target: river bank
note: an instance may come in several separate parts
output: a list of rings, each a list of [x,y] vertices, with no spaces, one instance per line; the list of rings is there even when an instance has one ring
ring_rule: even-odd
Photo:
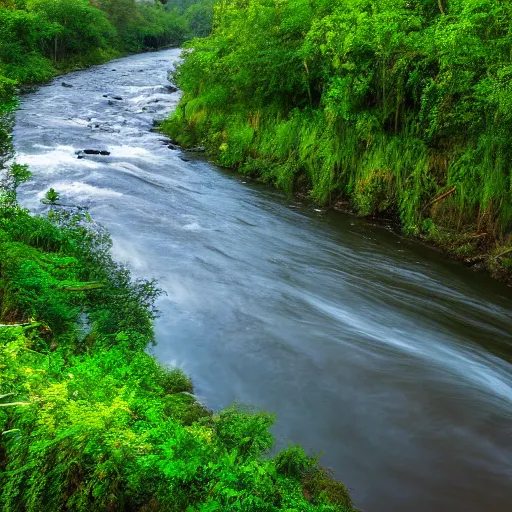
[[[195,506],[196,510],[220,509],[232,512],[246,506],[253,510],[288,510],[354,512],[346,488],[297,445],[268,457],[275,440],[269,431],[274,419],[272,415],[233,407],[214,413],[196,402],[191,381],[180,369],[164,366],[145,352],[153,340],[154,301],[160,292],[153,281],[132,280],[128,271],[111,258],[109,237],[87,214],[54,205],[48,218],[31,216],[15,202],[16,186],[8,192],[2,189],[0,215],[0,369],[0,482],[2,489],[0,504],[2,511],[15,512],[21,507],[30,512],[42,512],[135,509],[169,512]]]
[[[312,199],[308,190],[294,190],[288,194],[307,204],[329,209],[365,219],[369,222],[375,223],[393,231],[397,234],[420,242],[428,247],[437,249],[447,257],[460,262],[477,272],[485,272],[494,278],[512,287],[512,258],[508,256],[512,251],[508,237],[504,242],[499,243],[490,235],[486,233],[476,234],[472,231],[461,231],[453,230],[427,223],[425,229],[420,233],[409,233],[405,232],[398,216],[390,211],[366,216],[359,214],[349,197],[332,197],[328,204],[319,204]],[[219,157],[214,143],[202,138],[190,138],[190,126],[186,124],[172,124],[170,129],[168,120],[158,123],[157,130],[161,133],[169,137],[169,143],[177,148],[181,148],[185,153],[203,155],[206,160],[214,164],[237,173],[246,179],[272,186],[285,193],[276,183],[258,175],[254,170],[247,174],[237,166],[227,168]],[[179,126],[188,135],[180,136]],[[279,166],[279,161],[274,163]]]
[[[477,272],[486,272],[495,279],[503,282],[512,287],[512,264],[506,256],[511,252],[509,245],[496,244],[492,237],[488,237],[486,233],[476,234],[472,232],[462,232],[433,226],[421,234],[406,234],[403,230],[398,217],[387,215],[363,217],[370,221],[375,221],[385,226],[400,235],[419,241],[428,247],[437,249],[446,256],[462,263]],[[335,210],[357,216],[357,212],[350,204],[350,199],[336,199],[331,207]]]
[[[468,264],[485,268],[494,276],[510,282],[512,267],[512,203],[510,174],[512,121],[509,85],[512,11],[508,5],[478,7],[470,0],[451,2],[448,9],[430,4],[405,2],[377,4],[364,0],[351,1],[341,6],[334,1],[306,5],[300,0],[289,0],[285,9],[262,0],[250,0],[242,6],[229,0],[226,8],[217,10],[213,33],[208,38],[192,41],[174,80],[183,91],[183,100],[163,128],[183,145],[206,145],[213,161],[273,185],[289,195],[300,192],[322,207],[348,201],[350,209],[363,217],[386,216],[398,220],[402,233],[425,240]]]

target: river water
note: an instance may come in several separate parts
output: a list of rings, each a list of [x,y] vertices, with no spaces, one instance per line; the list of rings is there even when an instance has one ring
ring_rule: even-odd
[[[24,96],[14,135],[20,162],[30,164],[35,177],[22,190],[22,203],[34,210],[41,210],[40,198],[53,186],[67,202],[89,205],[92,216],[112,232],[115,256],[129,265],[136,276],[156,278],[167,295],[160,300],[155,355],[165,363],[178,365],[193,377],[197,394],[215,410],[237,401],[278,413],[275,429],[279,447],[293,441],[322,454],[322,462],[350,487],[357,506],[367,512],[494,512],[510,510],[512,499],[512,290],[430,250],[356,218],[307,206],[179,151],[169,149],[151,129],[153,118],[163,118],[178,102],[180,94],[167,91],[167,73],[179,59],[178,49],[129,57],[65,77]],[[82,149],[106,149],[112,154],[78,159],[75,151]],[[74,86],[63,88],[62,79]]]

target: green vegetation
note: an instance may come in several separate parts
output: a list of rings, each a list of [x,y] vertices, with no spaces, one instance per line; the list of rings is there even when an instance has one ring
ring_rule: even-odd
[[[182,9],[159,3],[136,2],[131,0],[0,0],[0,87],[5,78],[16,80],[19,84],[43,82],[60,72],[103,62],[128,52],[136,52],[168,46],[177,46],[196,35],[206,35],[210,30],[212,21],[210,0],[197,1]]]
[[[145,351],[153,340],[154,301],[160,293],[154,282],[132,280],[129,271],[110,257],[111,240],[82,208],[58,207],[59,193],[50,188],[44,201],[50,207],[47,216],[32,216],[17,204],[17,187],[31,177],[27,167],[12,163],[13,153],[9,135],[15,82],[4,78],[0,82],[0,180],[0,511],[5,512],[114,511],[167,512],[259,512],[353,511],[347,491],[299,447],[291,447],[277,454],[269,454],[274,441],[269,429],[275,419],[269,414],[232,407],[214,414],[196,401],[190,380],[179,369],[163,367]]]
[[[214,29],[209,38],[193,40],[175,79],[185,94],[175,115],[163,125],[163,130],[183,145],[205,144],[218,163],[275,185],[288,193],[306,193],[316,202],[333,205],[349,200],[352,210],[362,215],[390,215],[398,219],[406,233],[426,237],[466,261],[484,263],[497,275],[512,276],[512,144],[512,3],[496,0],[292,0],[222,0],[216,3]]]

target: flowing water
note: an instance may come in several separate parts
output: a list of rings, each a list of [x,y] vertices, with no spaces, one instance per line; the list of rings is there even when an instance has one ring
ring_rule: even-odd
[[[180,151],[167,148],[160,135],[150,131],[153,119],[162,118],[176,105],[180,94],[167,91],[167,73],[179,59],[179,50],[133,56],[64,77],[73,87],[62,87],[62,78],[24,97],[14,134],[20,162],[29,163],[35,176],[22,190],[22,203],[34,210],[41,210],[40,200],[51,186],[68,202],[90,206],[91,215],[112,232],[115,256],[129,265],[137,276],[157,279],[167,295],[159,301],[156,356],[166,363],[180,365],[194,378],[197,394],[214,410],[238,401],[278,413],[275,431],[280,446],[293,442],[323,453],[322,460],[349,486],[358,508],[371,512],[488,512],[509,511],[512,501],[512,290],[441,256],[435,252],[358,219],[304,205]],[[77,149],[109,150],[111,155],[77,158]]]

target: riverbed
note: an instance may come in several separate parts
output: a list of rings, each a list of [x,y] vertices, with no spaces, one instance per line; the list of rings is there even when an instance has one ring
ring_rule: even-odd
[[[356,505],[366,512],[508,512],[512,496],[512,290],[433,251],[361,219],[313,207],[214,166],[197,155],[169,148],[169,141],[151,130],[154,119],[162,119],[177,105],[180,93],[168,88],[167,74],[179,60],[180,50],[167,50],[125,58],[69,75],[24,96],[13,136],[20,163],[29,163],[34,176],[21,190],[21,202],[33,211],[45,211],[40,201],[52,186],[65,202],[88,206],[92,216],[112,232],[114,257],[130,266],[134,276],[157,279],[165,294],[158,302],[155,355],[165,364],[178,365],[192,377],[199,398],[215,411],[236,402],[275,412],[277,446],[298,443],[315,452],[323,451],[321,461],[349,486]],[[109,151],[107,155],[77,155],[83,149]]]

